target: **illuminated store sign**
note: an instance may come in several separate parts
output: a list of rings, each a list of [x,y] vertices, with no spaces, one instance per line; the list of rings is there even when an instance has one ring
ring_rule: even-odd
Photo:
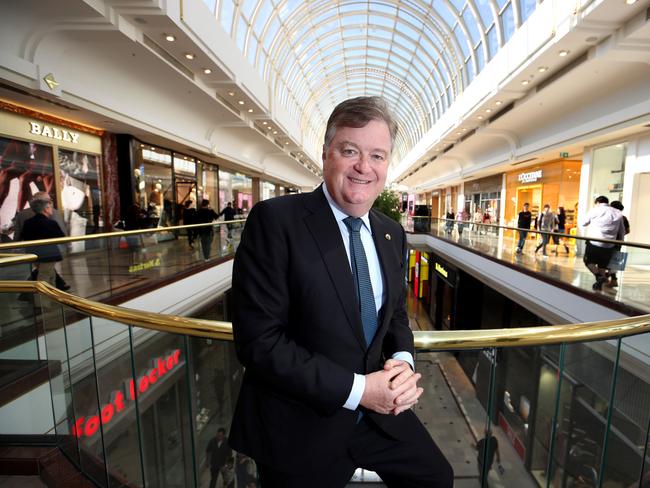
[[[137,387],[137,396],[146,393],[156,382],[164,377],[172,371],[179,363],[180,353],[180,349],[175,349],[167,357],[157,358],[152,361],[152,368],[148,370],[135,381],[132,379],[125,381],[123,389],[114,391],[110,396],[110,402],[102,407],[100,411],[100,415],[94,415],[87,417],[79,417],[72,428],[72,434],[76,437],[91,437],[98,431],[100,424],[105,425],[111,422],[115,415],[125,409],[127,403],[135,400]]]
[[[542,169],[526,173],[522,173],[518,175],[518,181],[522,183],[529,183],[537,181],[537,180],[542,178],[543,174]]]
[[[60,140],[76,144],[79,140],[80,134],[75,132],[48,126],[48,125],[35,122],[29,122],[30,126],[30,133],[57,140]]]
[[[128,271],[130,273],[132,273],[149,269],[160,266],[161,264],[161,258],[154,258],[156,259],[151,259],[145,262],[132,265],[129,266]]]
[[[435,270],[441,275],[446,278],[448,278],[448,272],[441,264],[436,262],[435,265]]]

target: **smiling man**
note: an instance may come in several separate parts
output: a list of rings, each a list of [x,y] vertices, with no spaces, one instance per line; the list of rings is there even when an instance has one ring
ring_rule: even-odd
[[[405,308],[404,284],[406,240],[402,227],[370,207],[384,186],[397,128],[383,99],[376,97],[361,97],[345,101],[335,108],[328,121],[323,150],[324,184],[311,193],[281,197],[259,203],[250,212],[235,259],[233,274],[234,332],[237,355],[246,369],[233,421],[230,439],[231,447],[256,459],[263,487],[345,487],[357,466],[376,471],[389,487],[451,487],[454,479],[451,467],[411,409],[423,392],[417,385],[420,375],[414,372],[413,339]]]

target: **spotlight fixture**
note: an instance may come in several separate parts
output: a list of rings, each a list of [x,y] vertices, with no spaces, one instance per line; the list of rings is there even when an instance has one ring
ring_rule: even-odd
[[[239,105],[243,105],[246,103],[242,100],[239,100],[238,103]]]
[[[542,73],[546,72],[549,68],[544,66],[542,66],[538,68],[538,72]]]
[[[503,102],[499,100],[498,100],[494,103],[498,106],[502,105]]]
[[[484,117],[482,115],[478,115],[477,119],[478,118],[480,120],[482,120]]]
[[[212,72],[213,71],[209,68],[204,68],[203,71],[204,74],[211,74]]]
[[[264,121],[263,120],[262,125],[267,125],[267,123],[268,122]]]
[[[625,0],[625,3],[628,5],[632,5],[636,3],[638,1],[636,0]]]
[[[174,42],[176,40],[175,36],[170,34],[166,34],[165,37],[165,39],[169,42]]]
[[[569,53],[571,51],[567,50],[562,50],[558,52],[558,55],[561,57],[566,57]]]
[[[529,84],[530,82],[530,80],[524,80],[520,83],[525,86]]]
[[[193,60],[195,57],[196,56],[192,53],[185,53],[185,58],[189,60]]]
[[[235,94],[235,92],[231,91],[229,91],[228,94],[230,96],[234,96]]]
[[[459,135],[462,135],[462,132],[458,132],[455,134]]]
[[[285,145],[289,145],[289,141],[287,141],[286,140]]]
[[[273,134],[277,134],[278,133],[276,129],[275,131],[274,129]]]
[[[253,111],[252,107],[251,109],[250,107],[248,110],[248,113],[252,113]]]
[[[463,127],[462,132],[466,132],[467,130],[468,129],[464,128]]]
[[[488,108],[484,111],[487,113],[491,113],[492,111],[492,109]]]

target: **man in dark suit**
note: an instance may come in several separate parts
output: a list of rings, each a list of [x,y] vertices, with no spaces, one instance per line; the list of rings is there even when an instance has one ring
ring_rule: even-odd
[[[211,475],[211,479],[209,488],[216,488],[217,479],[222,468],[232,456],[232,451],[227,442],[226,435],[226,430],[223,428],[219,428],[214,438],[210,440],[206,448],[206,453],[209,457]]]
[[[50,200],[34,199],[30,203],[30,207],[34,211],[35,215],[24,222],[22,229],[22,237],[24,241],[47,239],[64,237],[64,233],[56,222],[51,218],[53,214],[53,205]],[[56,281],[55,263],[62,260],[62,256],[58,245],[54,244],[45,244],[28,249],[38,256],[38,273],[39,279],[55,285]]]
[[[451,467],[411,409],[423,391],[416,385],[420,375],[413,371],[413,339],[405,308],[405,233],[400,225],[370,208],[385,184],[389,158],[397,129],[382,98],[361,97],[340,103],[328,120],[323,151],[324,184],[312,193],[286,196],[258,203],[250,212],[235,259],[233,274],[234,332],[237,355],[246,369],[232,425],[230,445],[257,461],[262,487],[344,487],[357,467],[375,470],[390,487],[425,487],[448,488],[454,483]]]

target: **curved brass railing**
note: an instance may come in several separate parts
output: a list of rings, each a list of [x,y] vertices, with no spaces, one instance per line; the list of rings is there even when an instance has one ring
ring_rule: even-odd
[[[522,347],[603,340],[650,332],[650,314],[629,318],[589,323],[503,329],[436,331],[414,331],[416,350],[457,350],[480,349],[494,347]],[[0,292],[11,293],[38,293],[61,304],[91,316],[104,318],[121,323],[163,332],[183,334],[199,337],[232,340],[232,325],[227,322],[221,322],[139,311],[117,306],[108,305],[81,298],[61,291],[44,282],[22,281],[0,281]]]
[[[0,254],[0,267],[7,265],[17,264],[22,263],[27,263],[37,260],[38,256],[34,254],[27,254],[9,253],[4,254]]]
[[[243,223],[246,219],[240,219],[229,221],[221,221],[208,223],[184,225],[164,227],[159,227],[127,231],[109,232],[85,235],[83,236],[73,236],[50,239],[46,239],[29,241],[16,241],[0,244],[0,252],[4,249],[12,249],[37,246],[48,244],[63,244],[71,242],[102,239],[103,238],[118,238],[124,236],[133,236],[142,234],[146,234],[166,232],[212,226],[218,226],[230,224]]]
[[[474,225],[482,226],[487,228],[500,229],[512,231],[525,231],[531,233],[544,234],[548,234],[552,236],[586,241],[599,242],[610,244],[646,249],[650,250],[650,244],[630,241],[623,241],[611,239],[606,239],[569,234],[532,228],[527,229],[497,224],[475,223],[470,220],[466,221],[462,221],[463,225],[469,226]],[[454,224],[459,222],[454,219],[449,219],[437,217],[417,216],[408,216],[414,220],[427,219],[431,221],[450,222]]]

